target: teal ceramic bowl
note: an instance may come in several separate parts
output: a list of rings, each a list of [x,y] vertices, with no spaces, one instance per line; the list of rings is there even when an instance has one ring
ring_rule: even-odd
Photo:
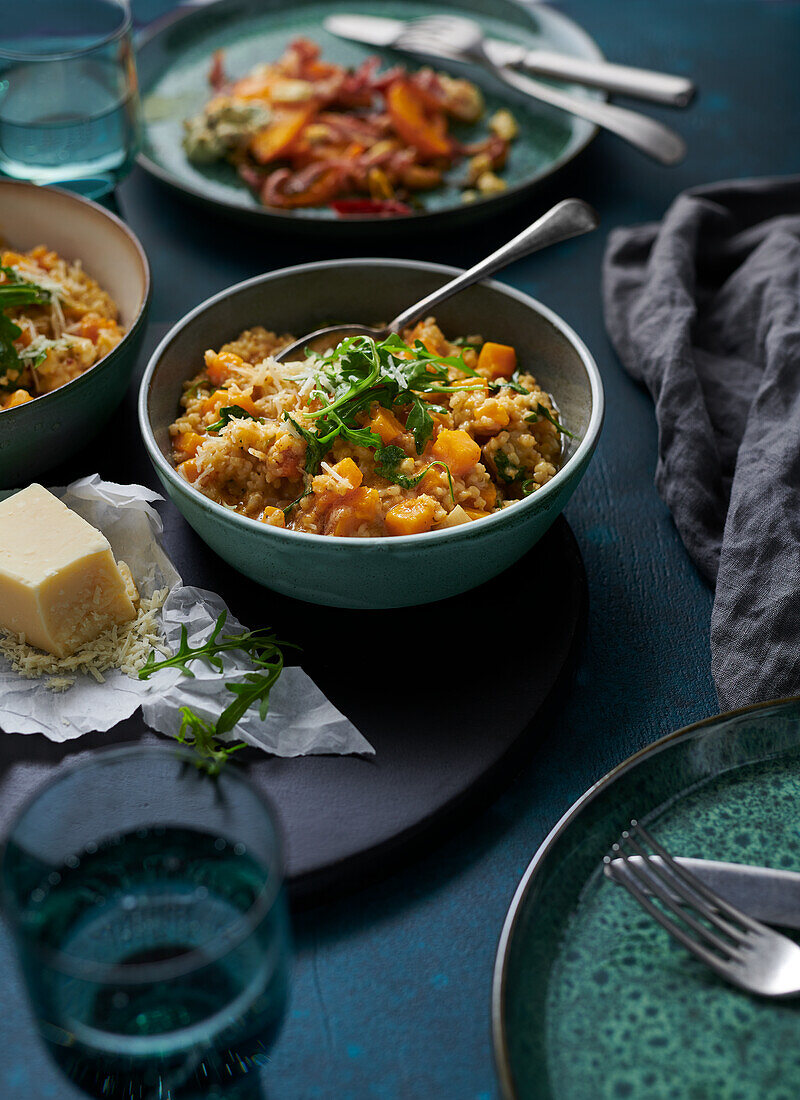
[[[461,593],[493,577],[514,563],[542,537],[569,500],[585,471],[598,440],[603,417],[603,389],[597,366],[580,338],[552,311],[520,292],[492,280],[466,290],[436,310],[444,331],[453,335],[477,332],[516,346],[520,358],[557,401],[564,423],[575,435],[562,468],[547,485],[530,497],[488,518],[452,529],[400,537],[359,539],[322,536],[275,528],[242,516],[208,499],[179,475],[171,466],[168,428],[178,412],[183,382],[195,373],[205,350],[233,339],[242,329],[260,324],[269,329],[303,334],[333,319],[378,323],[458,274],[453,267],[396,259],[356,259],[315,263],[284,269],[240,283],[199,305],[170,331],[152,356],[141,385],[139,405],[140,425],[145,445],[164,488],[196,532],[231,566],[259,583],[293,597],[327,605],[367,609],[422,604]]]
[[[0,180],[0,236],[7,247],[22,251],[44,243],[69,260],[80,259],[84,267],[116,301],[127,333],[118,346],[95,366],[57,390],[14,408],[0,411],[0,489],[23,486],[85,445],[108,420],[126,391],[144,333],[145,320],[150,298],[150,270],[142,245],[120,219],[97,204],[67,192],[16,181]]]

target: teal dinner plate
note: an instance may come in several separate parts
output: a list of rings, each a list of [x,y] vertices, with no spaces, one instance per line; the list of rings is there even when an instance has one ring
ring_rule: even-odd
[[[449,8],[476,18],[490,35],[533,46],[545,47],[591,59],[602,58],[599,48],[587,34],[563,15],[540,5],[523,7],[512,0],[439,0],[435,3],[399,0],[293,0],[219,0],[211,4],[188,6],[146,30],[138,44],[138,65],[145,125],[140,164],[153,175],[196,200],[265,226],[280,223],[317,230],[330,226],[360,225],[382,230],[424,220],[455,222],[479,217],[521,198],[537,183],[576,156],[596,135],[595,125],[532,101],[474,69],[442,62],[438,67],[476,80],[482,86],[488,106],[483,122],[455,130],[465,141],[486,133],[486,119],[502,105],[511,108],[521,129],[502,175],[509,186],[506,191],[465,206],[458,180],[464,177],[464,164],[454,166],[443,188],[422,194],[423,212],[394,218],[340,217],[327,207],[281,211],[264,208],[227,162],[203,167],[191,164],[182,149],[183,119],[200,111],[210,95],[207,75],[214,50],[224,49],[226,72],[240,77],[256,64],[276,60],[295,36],[305,36],[320,44],[323,58],[355,67],[370,56],[380,52],[385,68],[400,61],[415,70],[426,61],[345,41],[323,30],[324,17],[340,11],[410,19]],[[600,93],[576,87],[573,94],[598,97]]]
[[[800,1001],[758,999],[731,987],[681,947],[623,890],[602,876],[602,859],[632,817],[640,818],[674,854],[800,870],[800,699],[795,698],[721,715],[672,734],[628,759],[583,795],[555,827],[527,868],[508,913],[498,950],[493,989],[493,1021],[496,1058],[504,1096],[539,1100],[793,1100],[800,1095]]]

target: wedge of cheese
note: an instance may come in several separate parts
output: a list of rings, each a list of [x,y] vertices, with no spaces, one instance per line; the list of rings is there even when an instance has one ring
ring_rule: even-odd
[[[25,637],[26,642],[59,657],[65,657],[112,626],[135,618],[135,609],[106,537],[39,484],[33,484],[0,503],[0,627]]]

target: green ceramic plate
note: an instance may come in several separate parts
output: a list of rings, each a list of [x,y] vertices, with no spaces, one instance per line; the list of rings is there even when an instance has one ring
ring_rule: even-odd
[[[454,167],[445,186],[424,196],[425,213],[390,219],[340,218],[327,208],[278,212],[262,207],[228,164],[198,167],[190,163],[182,150],[183,119],[198,112],[209,97],[207,77],[212,52],[223,47],[229,73],[240,76],[257,63],[277,58],[293,38],[302,35],[318,42],[326,59],[353,66],[379,51],[337,38],[322,29],[325,16],[342,11],[408,19],[449,8],[474,16],[489,34],[512,41],[551,48],[592,59],[603,56],[593,41],[565,16],[540,6],[524,8],[511,0],[438,0],[435,4],[406,0],[349,0],[335,4],[321,0],[222,0],[212,4],[187,9],[148,30],[138,45],[138,64],[145,121],[143,149],[138,162],[150,173],[191,197],[267,226],[278,222],[315,229],[367,222],[371,230],[405,226],[420,219],[456,221],[478,217],[520,198],[537,182],[576,156],[597,133],[592,124],[536,103],[487,77],[481,79],[489,113],[504,105],[512,108],[521,128],[504,174],[509,190],[465,207],[457,182],[464,168]],[[386,65],[402,60],[414,69],[425,62],[384,50]],[[476,70],[442,63],[442,68],[476,77]],[[485,123],[462,130],[462,136],[485,133]],[[600,94],[574,87],[574,94],[588,96]]]
[[[554,828],[525,873],[505,922],[495,968],[493,1015],[496,1058],[505,1096],[543,1100],[794,1100],[800,1092],[800,1003],[755,999],[726,984],[678,945],[623,890],[602,877],[602,858],[631,817],[641,818],[673,853],[800,870],[800,699],[762,705],[715,718],[670,735],[626,761],[587,792]]]

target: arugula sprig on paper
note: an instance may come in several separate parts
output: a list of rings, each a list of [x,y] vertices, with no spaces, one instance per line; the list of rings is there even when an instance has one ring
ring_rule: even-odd
[[[216,422],[206,428],[206,432],[217,432],[235,419],[250,419],[260,423],[264,422],[263,418],[255,416],[246,410],[236,405],[226,406],[220,409],[220,419]]]
[[[156,671],[166,668],[179,668],[184,675],[195,677],[188,664],[202,658],[218,673],[224,674],[223,653],[239,650],[247,655],[254,667],[253,671],[245,673],[243,682],[226,683],[224,688],[235,696],[213,725],[186,707],[181,708],[182,721],[179,738],[183,743],[191,744],[208,763],[208,769],[217,772],[227,756],[245,746],[244,742],[233,745],[218,742],[219,737],[230,732],[251,707],[258,706],[261,720],[265,719],[268,712],[270,691],[282,672],[284,664],[283,647],[298,648],[290,643],[278,640],[273,632],[266,628],[234,634],[222,634],[228,613],[223,610],[208,638],[197,646],[190,646],[186,627],[182,625],[178,650],[168,658],[157,660],[155,650],[151,652],[138,675],[139,679],[147,679]]]

